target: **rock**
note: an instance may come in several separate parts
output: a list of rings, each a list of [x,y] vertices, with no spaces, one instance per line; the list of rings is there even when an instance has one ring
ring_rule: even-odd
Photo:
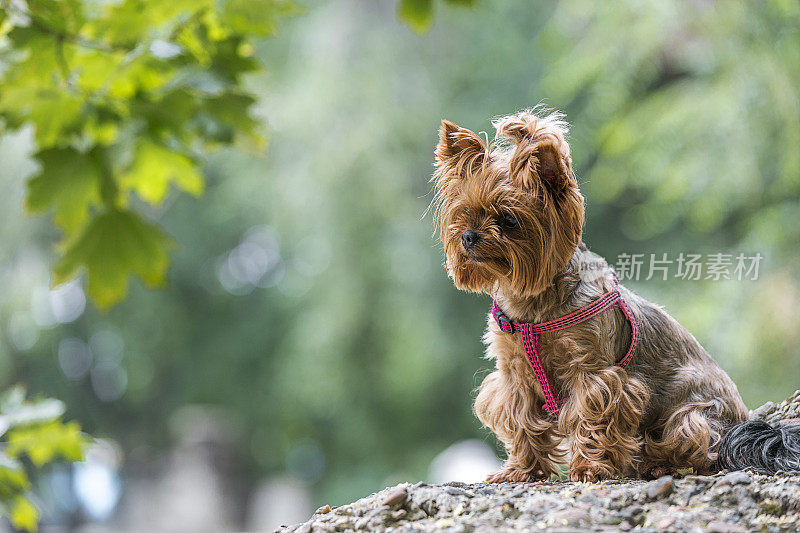
[[[728,522],[718,521],[712,521],[707,524],[706,529],[707,533],[747,533],[748,530],[741,526],[737,524]]]
[[[769,423],[780,422],[780,421],[794,423],[800,422],[800,390],[797,390],[793,395],[778,404],[769,402],[750,412],[750,419],[756,419],[763,420]]]
[[[659,531],[668,529],[674,525],[676,520],[675,517],[666,517],[659,519],[655,526]]]
[[[750,419],[763,420],[767,415],[775,410],[775,404],[770,401],[750,412]]]
[[[699,482],[706,483],[714,482],[718,478],[713,475],[687,475],[682,479],[689,481]]]
[[[782,515],[784,511],[783,504],[778,500],[771,498],[767,498],[758,503],[760,509],[765,513],[773,515],[778,516]]]
[[[446,493],[456,496],[465,496],[470,497],[471,495],[462,489],[457,487],[451,486],[446,486],[444,489]]]
[[[392,491],[382,500],[381,504],[391,508],[400,506],[404,504],[408,498],[408,494],[405,488],[401,487],[396,489]]]
[[[673,477],[666,475],[668,476],[663,476],[654,481],[650,482],[647,486],[646,492],[648,498],[652,500],[660,498],[669,494],[672,492],[673,484]]]
[[[750,476],[746,472],[740,471],[734,471],[736,472],[731,472],[718,479],[714,486],[721,486],[743,484],[749,484],[751,480]]]
[[[430,500],[426,500],[420,504],[420,508],[430,517],[435,516],[438,512],[438,507],[435,502],[436,501]]]
[[[579,526],[583,522],[589,520],[589,514],[587,510],[576,508],[570,508],[558,512],[553,515],[553,523],[554,527],[565,526]]]
[[[408,513],[409,512],[405,509],[400,509],[396,510],[391,513],[391,519],[395,521],[403,519]]]
[[[622,511],[621,515],[624,519],[622,523],[627,523],[632,526],[636,526],[642,524],[646,518],[646,511],[644,507],[637,504],[628,506],[628,508]]]

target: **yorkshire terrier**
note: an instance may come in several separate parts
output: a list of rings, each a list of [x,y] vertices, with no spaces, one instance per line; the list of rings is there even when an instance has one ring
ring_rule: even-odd
[[[474,414],[503,442],[508,456],[501,470],[487,477],[488,482],[517,482],[550,478],[569,457],[569,480],[592,481],[623,476],[655,477],[689,467],[702,474],[721,468],[736,469],[751,467],[766,471],[800,469],[800,432],[795,428],[781,428],[747,420],[749,414],[734,383],[688,331],[662,309],[619,284],[611,267],[583,244],[584,200],[574,175],[567,137],[568,127],[561,114],[537,108],[495,120],[496,138],[491,144],[473,132],[443,119],[436,149],[433,205],[444,250],[446,270],[459,290],[489,294],[494,300],[484,337],[487,358],[495,361],[496,369],[484,378],[474,403]]]

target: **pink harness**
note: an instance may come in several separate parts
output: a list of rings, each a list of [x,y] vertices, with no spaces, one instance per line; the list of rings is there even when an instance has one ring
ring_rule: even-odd
[[[604,294],[599,298],[591,303],[569,314],[554,320],[541,323],[519,323],[511,321],[502,311],[495,300],[492,305],[492,314],[501,330],[509,334],[520,332],[527,358],[535,374],[545,399],[544,409],[551,416],[556,417],[566,400],[556,393],[550,383],[542,365],[539,347],[539,338],[541,334],[567,328],[585,321],[605,311],[615,305],[621,309],[631,326],[632,332],[630,345],[624,357],[616,364],[624,368],[630,362],[637,344],[638,336],[638,330],[637,323],[617,288]]]

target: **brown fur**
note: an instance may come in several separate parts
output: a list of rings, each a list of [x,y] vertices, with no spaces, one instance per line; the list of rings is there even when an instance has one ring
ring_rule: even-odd
[[[488,477],[488,481],[525,481],[550,477],[567,456],[560,442],[568,437],[570,451],[569,476],[572,480],[590,481],[628,475],[652,476],[686,467],[705,473],[714,467],[717,446],[725,430],[746,419],[748,414],[734,383],[699,344],[693,336],[656,305],[621,287],[622,295],[640,326],[640,340],[630,365],[624,369],[614,364],[623,356],[631,340],[630,325],[617,307],[570,328],[541,335],[542,363],[555,390],[568,399],[557,418],[550,418],[542,409],[544,396],[527,360],[520,336],[503,333],[489,314],[485,356],[495,361],[496,369],[481,383],[474,407],[477,417],[499,437],[509,454],[502,470]],[[510,319],[519,322],[540,322],[555,319],[592,302],[613,287],[613,274],[603,259],[589,251],[581,240],[585,204],[572,172],[567,127],[561,115],[534,109],[496,120],[497,138],[488,147],[477,134],[443,120],[436,152],[435,193],[433,204],[444,249],[446,269],[458,289],[492,295]],[[477,233],[478,241],[467,251],[462,243],[462,233],[468,230]],[[588,263],[604,267],[598,276],[581,276],[583,266]],[[512,216],[517,227],[504,226],[503,219]]]

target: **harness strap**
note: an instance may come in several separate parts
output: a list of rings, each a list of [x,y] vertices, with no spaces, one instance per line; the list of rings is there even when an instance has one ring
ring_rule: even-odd
[[[502,311],[495,300],[492,305],[492,315],[502,331],[509,334],[520,333],[527,358],[534,372],[545,399],[544,410],[551,416],[557,416],[566,399],[559,396],[552,387],[542,364],[539,346],[539,338],[541,334],[568,328],[585,321],[605,311],[613,306],[618,306],[621,310],[631,326],[631,343],[625,355],[616,364],[624,368],[630,362],[638,342],[638,329],[637,322],[618,290],[618,289],[604,293],[601,297],[589,304],[569,314],[554,320],[540,323],[519,323],[511,321]]]

